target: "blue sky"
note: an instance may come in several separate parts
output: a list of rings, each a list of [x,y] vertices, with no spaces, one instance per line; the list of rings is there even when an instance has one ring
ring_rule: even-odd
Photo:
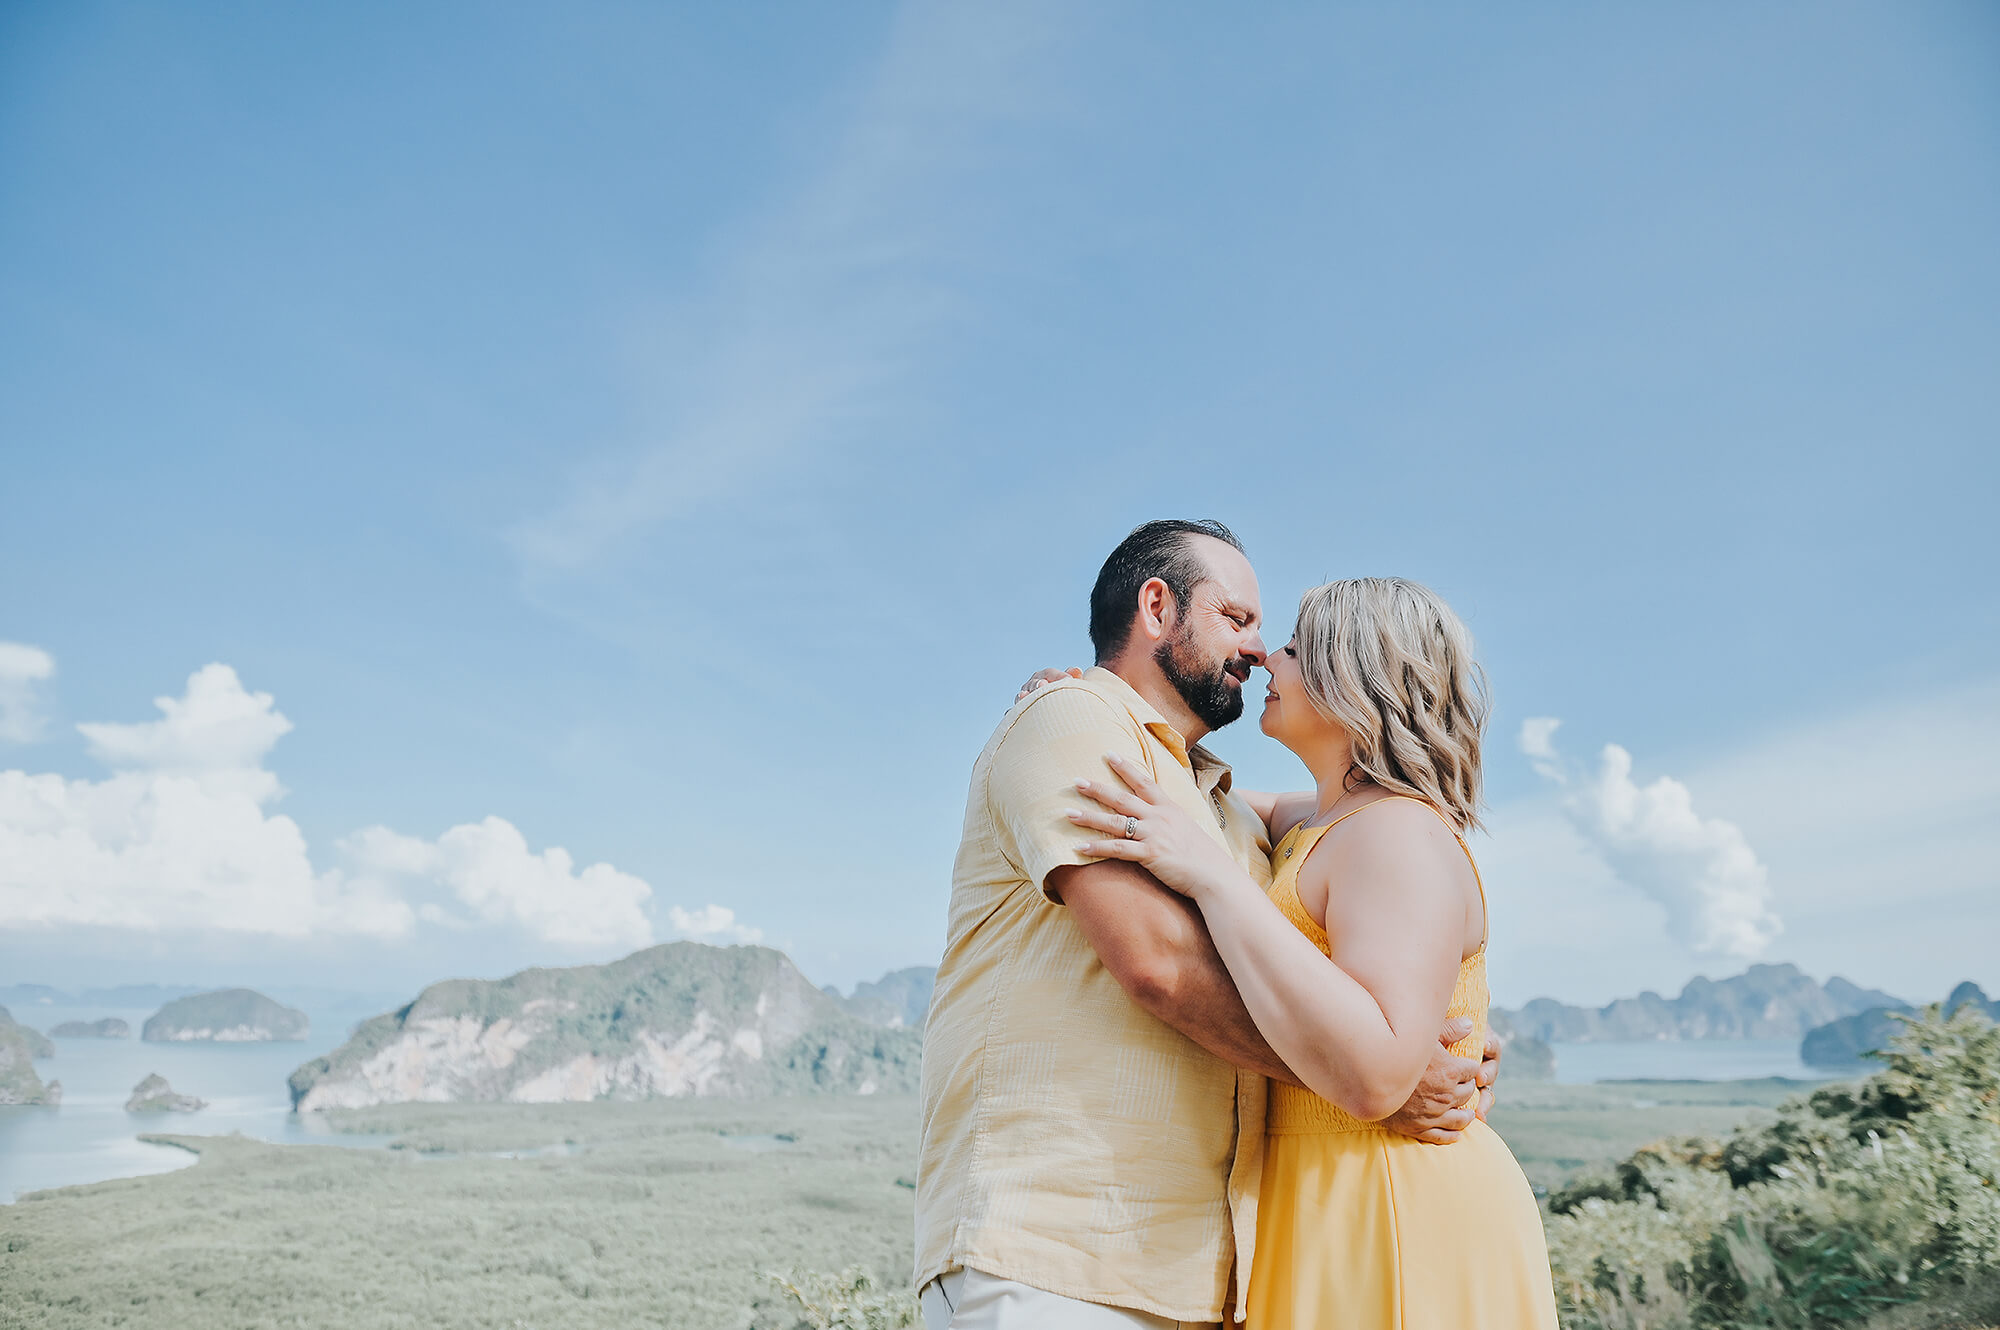
[[[1191,6],[175,7],[11,5],[0,18],[0,642],[0,908],[0,977],[53,983],[298,981],[397,992],[440,976],[605,958],[651,938],[762,936],[828,982],[935,959],[967,769],[1022,675],[1084,658],[1083,601],[1102,554],[1139,519],[1219,516],[1245,537],[1280,635],[1299,590],[1327,577],[1398,572],[1435,584],[1472,624],[1495,687],[1489,766],[1496,995],[1601,1000],[1766,958],[1930,998],[1962,976],[2000,988],[2000,782],[1994,518],[2000,356],[2000,17],[1989,5],[1289,8],[1223,16]],[[1297,766],[1245,725],[1217,741],[1251,784],[1297,783]],[[1532,761],[1516,736],[1543,716],[1563,725]]]

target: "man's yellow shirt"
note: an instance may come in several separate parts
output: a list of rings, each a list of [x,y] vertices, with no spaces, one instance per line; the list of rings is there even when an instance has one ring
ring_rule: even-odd
[[[947,943],[926,1028],[923,1064],[923,1143],[917,1190],[917,1285],[965,1265],[1065,1296],[1197,1323],[1224,1319],[1232,1269],[1249,1271],[1264,1124],[1265,1081],[1234,1068],[1138,1007],[1104,966],[1069,913],[1044,890],[1052,869],[1089,862],[1075,848],[1091,836],[1064,816],[1080,803],[1077,779],[1116,781],[1103,756],[1114,752],[1138,761],[1172,798],[1194,811],[1260,885],[1270,882],[1268,838],[1261,820],[1232,790],[1228,767],[1183,737],[1116,674],[1097,668],[1040,689],[1008,712],[974,765],[953,881]]]

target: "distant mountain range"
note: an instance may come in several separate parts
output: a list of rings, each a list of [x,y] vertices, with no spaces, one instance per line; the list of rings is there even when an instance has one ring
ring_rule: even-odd
[[[892,1028],[921,1029],[925,1023],[937,971],[936,966],[917,966],[891,972],[878,981],[858,983],[850,996],[843,998],[831,985],[823,990],[843,1003],[849,1013],[871,1024]]]
[[[1838,976],[1821,985],[1791,964],[1756,965],[1740,975],[1718,981],[1694,978],[1671,1000],[1649,991],[1596,1008],[1574,1006],[1546,998],[1534,999],[1517,1010],[1493,1009],[1493,1026],[1505,1035],[1526,1036],[1552,1042],[1736,1039],[1798,1039],[1814,1027],[1875,1008],[1901,1005],[1899,999],[1878,990],[1863,989]]]
[[[171,1000],[204,991],[197,987],[149,984],[91,988],[72,993],[43,984],[18,984],[0,988],[0,1002],[18,1010],[40,1006],[91,1006],[129,1009],[150,1007],[155,1008]]]
[[[1894,1014],[1913,1010],[1907,1004],[1892,1003],[1838,1019],[1809,1031],[1801,1043],[1801,1060],[1811,1066],[1840,1067],[1856,1063],[1867,1053],[1885,1048],[1903,1025]],[[1990,1000],[1977,984],[1966,980],[1958,985],[1945,1000],[1944,1009],[1947,1016],[1968,1005],[2000,1022],[2000,1001]]]
[[[302,1111],[403,1102],[556,1102],[663,1097],[914,1091],[922,1041],[916,1030],[868,1022],[849,1009],[849,1002],[815,988],[784,953],[756,946],[719,947],[685,942],[657,946],[603,966],[528,970],[498,981],[452,980],[430,986],[411,1004],[362,1024],[347,1044],[299,1068],[290,1079],[294,1107]],[[915,981],[891,986],[906,997]]]

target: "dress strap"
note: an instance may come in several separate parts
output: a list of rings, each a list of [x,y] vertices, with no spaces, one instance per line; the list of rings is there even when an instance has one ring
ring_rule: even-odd
[[[1465,856],[1474,875],[1482,910],[1482,937],[1476,955],[1483,954],[1490,936],[1490,914],[1481,874],[1463,835],[1439,809],[1427,800],[1412,795],[1390,794],[1381,799],[1374,800],[1350,810],[1318,830],[1323,834],[1358,813],[1387,802],[1402,801],[1416,802],[1439,818],[1450,830]],[[1294,831],[1304,828],[1302,822]]]

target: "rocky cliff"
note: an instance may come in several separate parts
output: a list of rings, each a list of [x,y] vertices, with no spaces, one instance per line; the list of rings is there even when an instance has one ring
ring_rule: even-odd
[[[53,1048],[39,1032],[15,1022],[6,1008],[0,1006],[0,1105],[55,1104],[60,1101],[60,1082],[52,1081],[44,1085],[32,1064],[35,1057],[52,1055]]]
[[[1899,1000],[1883,992],[1862,989],[1838,976],[1821,985],[1790,964],[1753,966],[1742,975],[1717,981],[1699,977],[1689,982],[1679,996],[1670,1000],[1650,991],[1597,1008],[1576,1007],[1546,998],[1535,999],[1517,1011],[1494,1010],[1495,1025],[1550,1042],[1703,1039],[1795,1039],[1816,1026],[1873,1008],[1900,1005]]]
[[[1489,1026],[1502,1045],[1503,1059],[1503,1074],[1510,1080],[1550,1081],[1555,1078],[1557,1062],[1554,1050],[1547,1042],[1516,1030],[1511,1024],[1508,1013],[1500,1009],[1490,1009]]]
[[[39,1030],[16,1022],[6,1007],[0,1007],[0,1025],[12,1029],[26,1048],[30,1059],[46,1059],[54,1057],[56,1050],[51,1040]]]
[[[141,1038],[150,1042],[178,1042],[201,1041],[224,1042],[297,1041],[306,1039],[309,1027],[305,1013],[283,1005],[251,989],[230,989],[181,997],[167,1003],[143,1024]]]
[[[849,1013],[870,1024],[891,1028],[921,1029],[925,1023],[937,971],[935,966],[918,966],[891,972],[878,981],[857,983],[852,995],[842,1000]]]
[[[153,1072],[141,1080],[135,1087],[125,1106],[126,1112],[194,1112],[206,1107],[206,1102],[194,1096],[176,1093],[165,1078]]]
[[[1908,1004],[1877,1007],[1827,1023],[1809,1031],[1801,1042],[1800,1059],[1811,1066],[1846,1067],[1861,1061],[1867,1053],[1887,1047],[1892,1036],[1904,1026],[1895,1014],[1912,1011]],[[1945,1000],[1944,1011],[1948,1015],[1967,1005],[1973,1006],[1994,1020],[2000,1021],[2000,1002],[1990,1000],[1977,984],[1967,981],[1957,986]]]
[[[498,981],[453,980],[430,986],[410,1005],[362,1024],[346,1045],[297,1069],[289,1084],[298,1111],[400,1102],[555,1102],[662,1097],[838,1092],[909,1092],[916,1088],[921,1041],[916,1032],[873,1027],[846,1011],[839,1000],[816,989],[782,952],[760,947],[718,947],[688,942],[658,946],[604,966],[529,970]]]

